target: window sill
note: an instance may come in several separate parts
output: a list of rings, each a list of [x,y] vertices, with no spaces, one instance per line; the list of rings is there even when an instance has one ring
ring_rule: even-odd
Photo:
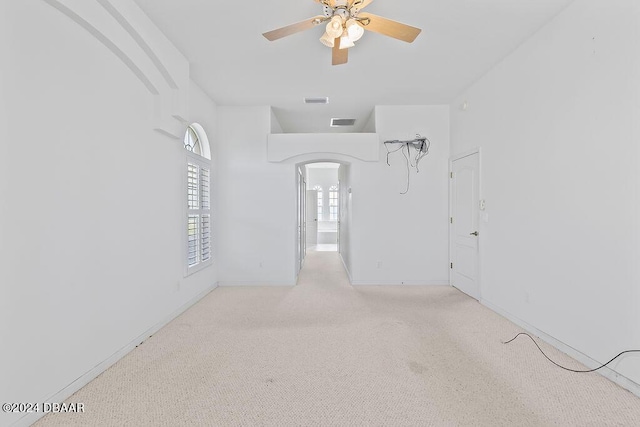
[[[185,268],[183,277],[187,277],[192,275],[213,265],[213,259],[211,259],[203,263],[199,263],[193,266]]]

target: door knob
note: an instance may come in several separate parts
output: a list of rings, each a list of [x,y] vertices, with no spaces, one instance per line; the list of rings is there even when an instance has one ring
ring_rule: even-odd
[[[475,232],[470,233],[470,235],[477,236],[479,235],[478,231],[473,231]]]

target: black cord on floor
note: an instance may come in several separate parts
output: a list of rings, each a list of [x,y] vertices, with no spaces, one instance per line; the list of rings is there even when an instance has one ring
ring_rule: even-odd
[[[544,356],[548,360],[555,365],[563,369],[571,372],[580,373],[587,373],[596,371],[604,367],[609,364],[622,355],[626,353],[640,352],[640,350],[636,349],[623,351],[604,364],[596,368],[587,370],[577,370],[565,367],[557,363],[548,357],[540,347],[536,341],[532,336],[527,333],[523,332],[519,333],[511,339],[502,344],[508,344],[515,340],[518,336],[522,335],[526,335],[532,340],[539,350]]]

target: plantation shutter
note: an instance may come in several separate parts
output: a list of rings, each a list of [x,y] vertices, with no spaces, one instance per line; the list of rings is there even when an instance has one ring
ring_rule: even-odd
[[[211,211],[210,188],[210,169],[204,161],[189,157],[187,163],[187,249],[186,257],[187,267],[187,273],[190,271],[196,271],[198,266],[200,266],[211,261],[212,255],[211,246]]]

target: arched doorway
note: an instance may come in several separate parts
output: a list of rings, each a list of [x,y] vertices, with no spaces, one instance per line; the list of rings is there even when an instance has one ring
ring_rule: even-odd
[[[308,251],[328,251],[337,252],[343,261],[348,257],[348,235],[350,227],[350,185],[343,186],[344,181],[349,182],[349,175],[350,163],[335,159],[320,158],[296,164],[296,184],[297,194],[296,215],[297,221],[296,250],[296,277],[304,265],[304,260]]]

